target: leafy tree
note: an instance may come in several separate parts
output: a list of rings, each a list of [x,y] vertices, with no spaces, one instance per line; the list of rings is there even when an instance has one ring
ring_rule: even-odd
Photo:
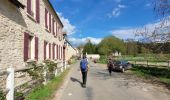
[[[84,53],[91,54],[95,54],[96,52],[96,47],[97,47],[94,43],[93,45],[89,39],[88,41],[84,46],[83,53],[86,54]]]
[[[123,53],[125,52],[125,46],[123,41],[118,38],[117,38],[114,36],[109,36],[105,38],[99,43],[98,48],[98,53],[102,55],[109,55],[114,52],[117,51]]]

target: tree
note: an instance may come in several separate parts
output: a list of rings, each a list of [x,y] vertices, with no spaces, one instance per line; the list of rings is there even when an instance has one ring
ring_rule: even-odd
[[[138,52],[138,49],[137,42],[132,39],[127,39],[125,43],[126,49],[126,53],[127,55],[131,55],[136,56]]]
[[[156,11],[156,13],[160,16],[166,16],[170,14],[170,0],[154,0],[154,11]]]
[[[105,38],[99,43],[98,48],[98,53],[102,55],[109,55],[114,52],[117,51],[123,53],[125,52],[125,46],[123,41],[118,38],[117,38],[114,36],[109,36]]]
[[[88,40],[88,42],[84,45],[83,54],[87,54],[85,53],[91,54],[95,54],[96,52],[96,45],[92,44],[90,40]]]

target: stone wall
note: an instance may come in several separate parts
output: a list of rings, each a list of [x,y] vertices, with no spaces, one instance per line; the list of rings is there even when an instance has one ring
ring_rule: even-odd
[[[54,12],[51,7],[48,3],[47,0],[40,0],[40,23],[36,23],[35,20],[30,17],[28,17],[27,10],[26,6],[25,9],[19,9],[10,2],[8,1],[10,0],[1,0],[0,3],[0,69],[6,69],[10,67],[14,67],[16,71],[16,69],[21,69],[26,67],[27,63],[25,62],[24,61],[24,32],[32,33],[39,38],[39,43],[38,59],[38,63],[41,63],[44,59],[44,40],[50,43],[55,43],[59,45],[63,46],[64,42],[64,40],[59,41],[59,38],[53,36],[52,31],[50,34],[45,28],[45,7],[47,7],[53,15],[58,21],[59,23],[59,19],[57,19],[57,16],[55,16]],[[20,79],[21,80],[30,80],[30,79],[27,74],[25,74],[25,78],[19,79],[19,77],[16,81],[16,87],[18,84]],[[27,0],[19,0],[22,4],[27,5]],[[18,76],[18,78],[20,74],[21,76],[24,74],[20,73],[16,75]]]

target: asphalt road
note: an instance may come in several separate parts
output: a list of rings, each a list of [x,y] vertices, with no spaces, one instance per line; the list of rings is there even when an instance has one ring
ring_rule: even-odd
[[[148,83],[140,82],[137,81],[132,79],[128,79],[124,74],[117,72],[112,73],[112,76],[109,76],[109,74],[106,69],[106,67],[107,66],[98,64],[90,63],[90,68],[88,74],[87,82],[87,86],[86,88],[82,88],[81,83],[82,82],[80,69],[79,68],[79,62],[75,64],[75,65],[71,71],[71,72],[68,79],[68,83],[64,90],[63,91],[61,96],[61,100],[170,100],[169,90],[167,94],[167,91],[162,87],[158,87]]]

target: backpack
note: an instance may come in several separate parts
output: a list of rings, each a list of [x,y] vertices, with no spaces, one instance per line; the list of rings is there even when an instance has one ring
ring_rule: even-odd
[[[108,61],[108,67],[113,67],[113,62],[112,61]]]
[[[83,72],[86,71],[87,71],[87,67],[88,63],[87,59],[82,59],[80,63],[80,67]]]

